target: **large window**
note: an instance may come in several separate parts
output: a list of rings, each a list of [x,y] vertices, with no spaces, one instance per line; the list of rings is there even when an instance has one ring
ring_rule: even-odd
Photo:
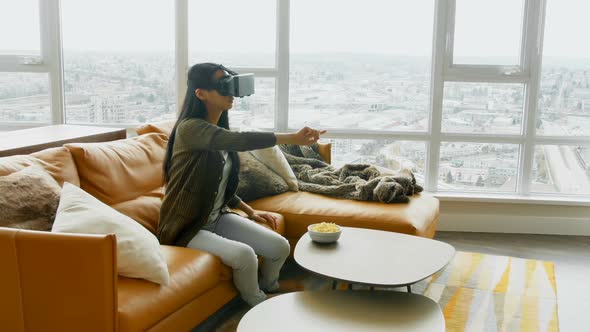
[[[113,0],[95,1],[62,0],[64,64],[65,115],[67,123],[114,124],[134,125],[140,123],[174,119],[176,110],[176,102],[174,86],[174,6],[172,1],[148,0],[138,0],[118,1]]]
[[[0,123],[14,124],[25,123],[32,125],[46,124],[51,122],[50,82],[47,68],[35,68],[35,65],[41,63],[41,40],[39,0],[24,0],[20,1],[0,1]]]
[[[543,60],[540,83],[537,117],[535,124],[537,133],[544,144],[536,145],[531,180],[531,191],[545,193],[579,194],[586,195],[590,194],[590,111],[590,45],[579,41],[585,39],[586,32],[590,26],[584,15],[590,8],[590,4],[583,1],[565,0],[551,0],[547,3],[543,53]]]
[[[220,63],[240,73],[248,72],[256,74],[256,95],[235,99],[233,108],[230,114],[230,125],[233,130],[244,130],[255,128],[271,130],[275,127],[276,88],[278,75],[276,59],[277,0],[259,0],[254,2],[238,0],[222,0],[216,1],[188,0],[188,28],[187,32],[189,59],[189,65],[205,62]]]
[[[291,2],[290,75],[289,94],[289,128],[296,128],[307,125],[325,128],[372,131],[427,131],[430,94],[430,77],[434,0],[410,1],[369,0],[362,3],[347,1],[337,3],[324,0],[298,0]],[[337,15],[325,15],[334,10],[337,6]],[[370,14],[361,14],[364,8],[370,9]]]
[[[22,55],[26,54],[33,55],[40,55],[41,50],[41,46],[39,14],[39,0],[21,0],[17,1],[0,1],[0,31],[3,31],[0,35],[0,55]]]
[[[533,192],[552,193],[579,194],[590,195],[590,146],[547,145],[538,145],[535,150],[534,163],[532,177],[532,185],[531,189]]]
[[[524,0],[457,0],[455,20],[453,64],[501,65],[520,65],[521,39],[520,29],[522,29]]]
[[[190,60],[191,64],[203,62],[223,63],[225,66],[254,68],[259,67],[275,67],[275,60],[276,0],[258,0],[254,1],[232,0],[218,0],[214,1],[198,0],[189,0],[188,32]]]
[[[420,184],[424,184],[424,171],[426,159],[426,147],[424,142],[414,141],[400,141],[367,139],[328,139],[324,142],[332,144],[331,156],[331,164],[336,167],[340,167],[348,163],[355,163],[370,164],[379,166],[393,170],[408,169],[413,171],[416,176],[417,180]]]
[[[444,142],[441,144],[440,155],[439,182],[438,189],[444,191],[470,190],[510,192],[515,193],[517,186],[517,173],[519,157],[519,146],[515,144],[498,144],[454,142]]]
[[[472,83],[445,82],[444,91],[442,122],[442,131],[452,133],[521,134],[524,105],[524,84]]]
[[[274,128],[275,79],[271,78],[256,78],[255,82],[256,92],[254,95],[242,98],[235,98],[233,109],[229,111],[230,125],[232,129],[242,130],[264,128],[262,129]]]
[[[44,73],[0,73],[0,122],[19,122],[50,123],[51,121],[48,74]]]
[[[333,143],[333,162],[337,167],[347,163],[369,163],[393,169],[410,168],[428,191],[451,195],[558,196],[575,202],[590,192],[590,44],[585,42],[590,4],[576,0],[418,0],[414,1],[392,0],[341,1],[327,0],[216,0],[130,0],[126,1],[26,0],[0,3],[0,31],[9,32],[0,34],[0,129],[58,123],[97,124],[133,127],[141,123],[174,119],[184,98],[188,67],[199,62],[219,62],[238,72],[256,74],[256,94],[235,100],[230,115],[231,129],[291,131],[306,125],[329,130],[323,140]]]
[[[587,32],[590,28],[590,22],[585,17],[590,9],[590,4],[584,1],[568,0],[550,0],[547,5],[547,13],[545,27],[545,38],[543,46],[543,65],[541,75],[541,84],[539,96],[539,118],[537,124],[537,132],[542,135],[555,136],[590,136],[590,44],[582,41],[587,39]]]
[[[531,37],[524,32],[525,21],[524,1],[505,0],[492,2],[481,0],[450,0],[445,22],[439,22],[439,28],[445,29],[446,37],[438,41],[437,58],[442,68],[438,77],[434,78],[434,89],[442,93],[442,101],[434,100],[432,111],[434,120],[439,119],[436,115],[439,111],[441,124],[433,123],[432,133],[442,140],[432,139],[433,151],[439,155],[431,155],[430,172],[437,172],[437,176],[430,176],[429,189],[436,182],[436,191],[469,191],[503,193],[525,193],[521,179],[525,164],[525,153],[532,147],[523,145],[529,110],[526,101],[530,94],[531,76],[526,74],[533,62],[525,61],[524,52]],[[501,17],[502,24],[497,23]]]

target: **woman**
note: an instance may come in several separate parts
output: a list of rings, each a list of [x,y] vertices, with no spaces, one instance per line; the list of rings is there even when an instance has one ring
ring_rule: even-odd
[[[203,62],[192,67],[188,74],[188,87],[182,111],[170,136],[164,163],[164,173],[167,186],[160,214],[160,221],[157,234],[161,244],[183,246],[203,250],[219,256],[224,264],[232,267],[234,284],[245,301],[253,306],[266,299],[265,291],[274,291],[279,287],[278,280],[279,272],[290,251],[289,243],[284,237],[252,221],[264,222],[275,229],[276,217],[270,213],[254,210],[235,195],[238,183],[239,160],[236,151],[246,151],[270,147],[276,144],[290,144],[307,145],[315,143],[324,132],[305,127],[294,134],[281,134],[257,132],[229,132],[228,110],[232,108],[233,96],[222,96],[215,88],[215,81],[229,74],[236,75],[221,65]],[[238,208],[245,212],[250,220],[228,212],[227,207]],[[257,254],[264,258],[261,268],[261,278],[258,282]]]

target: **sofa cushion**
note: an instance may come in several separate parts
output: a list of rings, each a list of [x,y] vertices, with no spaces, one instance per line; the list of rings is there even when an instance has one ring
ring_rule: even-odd
[[[169,275],[166,262],[161,252],[161,248],[155,235],[149,232],[132,219],[118,212],[76,186],[65,183],[61,192],[61,196],[52,232],[91,234],[115,234],[117,242],[117,271],[119,275],[136,278],[142,278],[166,286],[169,282]]]
[[[92,143],[77,143],[65,145],[71,152],[76,164],[80,178],[80,185],[82,189],[109,205],[134,199],[163,185],[163,176],[162,165],[167,144],[167,136],[154,133],[110,142]]]
[[[439,211],[439,203],[437,199],[424,193],[411,196],[408,204],[387,204],[376,202],[371,202],[340,199],[312,193],[301,192],[289,192],[270,197],[266,197],[249,203],[254,209],[272,211],[282,214],[286,221],[286,238],[291,239],[297,239],[307,231],[307,226],[314,223],[325,222],[332,222],[343,226],[368,228],[396,232],[427,237],[433,237]]]
[[[293,171],[279,147],[275,145],[275,146],[269,148],[261,149],[254,150],[250,152],[254,157],[278,175],[285,181],[288,186],[290,191],[298,191],[298,184],[297,179]]]
[[[142,135],[152,133],[158,133],[165,134],[168,138],[171,133],[176,122],[176,120],[169,120],[171,121],[166,121],[142,125],[135,130],[138,135]]]
[[[239,177],[240,180],[237,188],[236,193],[242,200],[249,201],[268,196],[283,193],[289,190],[289,187],[282,177],[277,174],[260,161],[254,157],[250,151],[238,153],[240,162]]]
[[[221,268],[222,264],[218,258],[206,252],[189,248],[169,246],[161,246],[162,252],[167,263],[170,276],[170,283],[166,286],[161,286],[144,280],[122,277],[118,278],[118,310],[120,331],[144,331],[210,289],[214,288],[220,281]]]
[[[75,163],[68,149],[64,147],[51,148],[34,153],[30,155],[18,155],[0,158],[0,176],[7,175],[32,165],[39,165],[46,171],[61,185],[66,182],[79,186],[80,182]]]
[[[114,204],[111,207],[123,214],[133,219],[139,223],[152,233],[156,233],[159,221],[159,214],[162,202],[162,198],[164,190],[162,187],[154,190],[146,195],[140,196],[130,200]]]
[[[0,176],[0,211],[0,227],[6,227],[24,229],[45,231],[49,231],[54,220],[59,201],[61,188],[54,178],[38,165],[33,165],[5,176]]]

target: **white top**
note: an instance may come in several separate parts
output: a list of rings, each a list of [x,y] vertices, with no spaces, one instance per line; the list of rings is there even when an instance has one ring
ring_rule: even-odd
[[[455,249],[447,243],[420,237],[391,232],[359,228],[342,227],[342,233],[340,239],[332,244],[317,244],[312,241],[307,233],[302,236],[295,247],[294,256],[296,262],[304,268],[311,271],[334,279],[367,285],[386,286],[400,286],[412,284],[426,278],[440,270],[447,265],[455,254]]]
[[[231,158],[228,158],[228,154],[227,151],[220,151],[222,156],[225,160],[221,178],[220,181],[212,211],[205,225],[206,226],[213,224],[219,216],[224,203],[225,195],[225,191],[227,186],[228,180],[231,170]]]
[[[269,299],[252,308],[240,321],[237,330],[239,332],[302,332],[328,332],[332,331],[363,332],[371,331],[380,332],[445,332],[445,321],[441,310],[436,302],[424,296],[415,294],[391,291],[377,291],[373,292],[365,291],[305,291],[284,294]]]

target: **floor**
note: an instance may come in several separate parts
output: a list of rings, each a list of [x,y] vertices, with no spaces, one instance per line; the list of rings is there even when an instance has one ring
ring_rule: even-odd
[[[459,250],[532,259],[551,261],[555,263],[555,270],[558,288],[558,306],[561,332],[575,332],[590,331],[590,315],[587,308],[590,308],[590,237],[514,234],[486,233],[438,232],[435,239],[449,243]],[[194,332],[209,331],[230,312],[240,305],[238,300],[237,304],[230,305],[216,313],[211,319],[192,331]]]
[[[561,332],[571,332],[590,331],[590,315],[587,310],[590,306],[590,237],[574,236],[533,235],[519,234],[479,233],[449,232],[438,232],[435,239],[451,244],[458,250],[542,260],[553,261],[555,265],[555,270],[558,289],[558,307]]]

